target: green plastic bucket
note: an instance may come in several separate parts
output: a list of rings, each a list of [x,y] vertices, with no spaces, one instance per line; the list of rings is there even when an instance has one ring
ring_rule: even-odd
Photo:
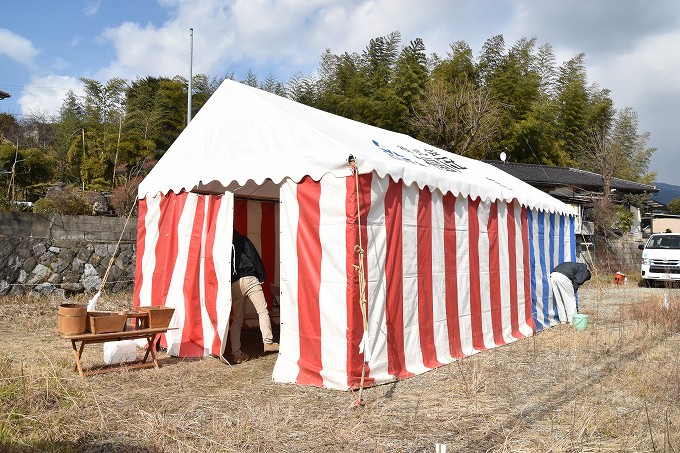
[[[582,314],[578,313],[573,315],[573,324],[576,330],[577,330],[581,331],[586,329],[588,322],[588,315],[586,314]]]

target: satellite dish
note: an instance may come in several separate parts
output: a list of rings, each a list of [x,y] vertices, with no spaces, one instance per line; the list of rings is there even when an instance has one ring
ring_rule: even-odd
[[[505,152],[501,152],[500,155],[500,160],[504,162],[506,161],[507,156]]]

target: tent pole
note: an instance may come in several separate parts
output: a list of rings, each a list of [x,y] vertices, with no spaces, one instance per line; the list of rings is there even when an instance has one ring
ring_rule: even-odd
[[[187,127],[192,119],[192,92],[193,88],[192,86],[193,70],[192,65],[193,67],[193,28],[190,28],[190,63],[188,83],[188,88],[187,117]]]

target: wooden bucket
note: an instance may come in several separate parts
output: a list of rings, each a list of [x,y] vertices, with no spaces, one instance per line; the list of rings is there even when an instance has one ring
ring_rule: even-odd
[[[89,331],[94,334],[118,332],[124,331],[127,318],[127,312],[97,311],[89,311],[87,315]]]
[[[148,328],[163,328],[168,327],[173,316],[175,309],[173,308],[162,306],[140,306],[138,311],[148,313]]]
[[[61,304],[58,309],[58,331],[60,334],[67,335],[81,334],[85,332],[86,328],[86,322],[87,308],[85,305],[77,304]]]

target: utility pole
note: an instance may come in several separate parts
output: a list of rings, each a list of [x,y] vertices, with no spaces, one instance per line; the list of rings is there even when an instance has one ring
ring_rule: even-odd
[[[114,189],[116,184],[115,178],[116,176],[117,158],[118,160],[119,148],[121,139],[122,125],[122,116],[123,116],[121,112],[119,112],[119,126],[118,137],[115,156],[114,161],[113,169],[112,184],[112,189]]]
[[[187,127],[191,121],[192,115],[192,76],[193,54],[193,28],[190,28],[190,63],[188,85],[188,94],[187,117]]]
[[[82,137],[83,155],[83,161],[85,157],[85,139],[84,128],[81,129],[82,133]],[[82,189],[84,193],[85,190],[85,182],[81,175],[82,185]]]

